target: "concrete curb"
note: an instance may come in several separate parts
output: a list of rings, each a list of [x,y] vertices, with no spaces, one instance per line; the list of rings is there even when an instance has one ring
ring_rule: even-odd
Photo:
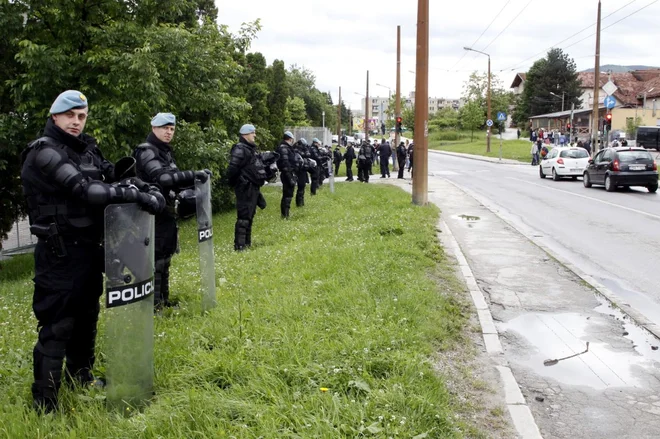
[[[441,241],[444,241],[445,246],[451,249],[456,259],[477,311],[487,352],[496,364],[496,368],[500,374],[505,395],[505,402],[517,432],[522,439],[542,439],[538,426],[535,421],[531,411],[510,368],[503,357],[503,349],[490,310],[480,289],[464,254],[449,227],[444,221],[440,220],[439,225],[442,232]]]
[[[463,158],[474,160],[487,162],[497,164],[521,165],[525,165],[529,166],[531,164],[527,163],[509,159],[500,160],[496,158],[492,158],[483,156],[459,153],[450,152],[446,151],[434,150],[429,149],[429,152],[440,154],[453,156]]]
[[[525,230],[501,213],[501,208],[497,208],[485,198],[475,193],[468,189],[462,187],[447,179],[443,179],[469,196],[473,198],[506,223],[525,237],[584,281],[615,307],[619,309],[625,314],[629,316],[634,323],[651,333],[656,338],[660,339],[660,325],[653,322],[639,311],[626,304],[622,298],[576,266],[549,248],[538,239],[536,238],[531,230]]]

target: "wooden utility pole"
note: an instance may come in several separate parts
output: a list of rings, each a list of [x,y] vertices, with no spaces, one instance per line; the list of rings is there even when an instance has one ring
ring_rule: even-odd
[[[398,147],[401,137],[399,132],[396,128],[396,121],[401,115],[401,82],[400,78],[401,60],[401,27],[399,24],[397,27],[397,57],[396,80],[396,87],[395,120],[395,143],[394,148]]]
[[[338,146],[341,146],[341,139],[342,135],[341,130],[341,110],[342,106],[341,93],[341,85],[339,88],[338,109],[338,115],[337,130],[338,142]]]
[[[365,128],[365,141],[369,141],[369,110],[371,106],[369,99],[369,71],[367,70],[366,84],[365,107],[364,130]]]
[[[599,0],[598,4],[597,21],[596,41],[595,58],[594,83],[592,120],[591,133],[591,140],[592,144],[591,148],[592,154],[597,153],[599,148],[598,142],[599,120],[599,101],[600,79],[600,43],[601,21],[601,1]]]
[[[426,205],[428,201],[428,69],[429,47],[429,0],[418,0],[417,39],[416,68],[415,113],[415,123],[413,157],[413,175],[412,202],[417,205]]]
[[[492,121],[491,104],[491,64],[490,55],[488,55],[488,71],[487,94],[487,119]],[[491,141],[492,127],[487,127],[487,152],[490,153],[491,149]]]

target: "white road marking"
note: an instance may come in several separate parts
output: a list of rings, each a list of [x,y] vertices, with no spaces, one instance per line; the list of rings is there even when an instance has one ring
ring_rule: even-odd
[[[636,213],[656,219],[660,221],[660,216],[636,209],[631,208],[627,207],[614,203],[583,195],[577,194],[573,192],[555,188],[549,186],[536,183],[529,182],[528,180],[524,180],[512,177],[507,177],[507,179],[514,180],[544,188],[560,192],[582,198],[598,202],[604,204]]]

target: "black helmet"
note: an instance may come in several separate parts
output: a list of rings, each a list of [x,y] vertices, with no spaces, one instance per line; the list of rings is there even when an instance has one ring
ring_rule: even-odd
[[[177,202],[177,214],[179,218],[185,219],[190,218],[196,215],[196,198],[195,189],[189,188],[178,193],[176,198]]]

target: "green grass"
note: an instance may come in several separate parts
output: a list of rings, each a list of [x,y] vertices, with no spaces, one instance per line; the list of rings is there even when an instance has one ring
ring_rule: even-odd
[[[420,437],[437,438],[486,437],[468,421],[472,407],[448,391],[444,378],[434,367],[436,357],[469,344],[466,330],[468,311],[461,287],[436,238],[437,208],[413,206],[404,191],[382,185],[338,185],[333,197],[326,185],[316,197],[308,196],[304,209],[292,208],[292,219],[283,222],[279,217],[280,189],[263,188],[269,207],[256,214],[251,251],[233,252],[234,212],[214,216],[214,235],[218,306],[204,317],[193,312],[199,307],[199,267],[194,223],[187,221],[180,230],[182,252],[173,259],[171,284],[174,297],[181,299],[181,307],[155,319],[156,397],[144,411],[127,418],[106,411],[103,392],[61,389],[61,414],[39,418],[30,408],[31,361],[36,323],[31,313],[32,257],[22,255],[2,264],[0,274],[0,438],[293,438]],[[104,370],[105,316],[102,312],[98,341],[98,370]]]
[[[485,137],[475,142],[449,144],[429,141],[429,149],[468,154],[479,155],[496,158],[499,158],[500,150],[500,140],[496,137],[491,138],[491,149],[490,153],[486,153],[486,142]],[[502,158],[526,162],[531,161],[531,156],[530,152],[531,144],[528,140],[502,140]]]

